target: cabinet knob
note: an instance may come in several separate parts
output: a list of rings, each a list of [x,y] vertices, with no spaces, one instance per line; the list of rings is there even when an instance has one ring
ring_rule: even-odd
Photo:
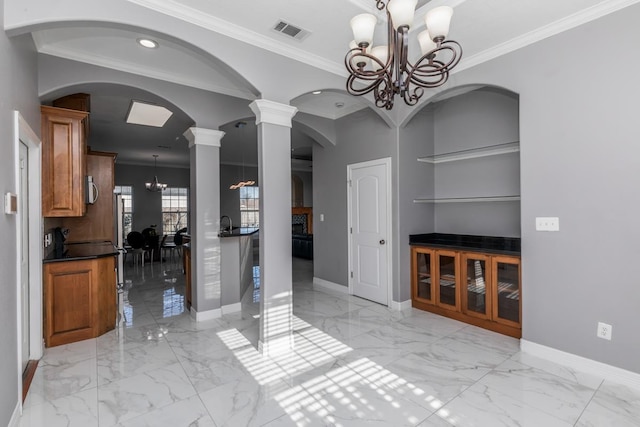
[[[379,241],[380,245],[382,245],[386,244],[386,241],[383,239]]]

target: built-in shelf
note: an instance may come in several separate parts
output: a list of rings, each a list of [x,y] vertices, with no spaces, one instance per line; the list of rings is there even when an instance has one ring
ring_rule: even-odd
[[[420,162],[430,163],[435,164],[484,157],[492,156],[510,153],[520,152],[519,141],[506,143],[483,147],[458,151],[456,152],[445,153],[431,156],[421,157],[417,159]]]
[[[424,198],[414,199],[412,203],[430,203],[434,204],[447,203],[463,203],[486,202],[504,202],[519,201],[520,197],[518,194],[513,196],[490,196],[474,197],[452,198]]]

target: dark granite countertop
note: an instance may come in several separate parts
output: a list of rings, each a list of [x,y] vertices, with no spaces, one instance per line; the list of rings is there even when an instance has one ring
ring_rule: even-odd
[[[496,254],[511,255],[519,256],[521,252],[521,238],[487,236],[465,235],[437,233],[424,234],[410,235],[410,245],[417,246],[425,246],[441,248],[446,248],[471,251]]]
[[[219,233],[219,237],[222,238],[235,237],[248,236],[257,233],[259,230],[259,228],[253,227],[238,227],[240,228],[235,228],[230,232],[227,231]]]
[[[48,255],[43,261],[43,263],[73,261],[99,258],[118,255],[118,251],[112,243],[107,241],[102,241],[100,242],[91,242],[79,243],[65,244],[63,252],[61,256],[56,256],[55,251]]]

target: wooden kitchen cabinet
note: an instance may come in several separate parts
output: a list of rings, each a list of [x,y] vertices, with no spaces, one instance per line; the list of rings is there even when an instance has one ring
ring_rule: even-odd
[[[86,156],[87,170],[87,175],[91,175],[98,191],[98,197],[94,204],[87,205],[85,215],[81,217],[66,218],[62,220],[62,226],[70,230],[67,239],[67,243],[73,243],[91,241],[116,241],[114,222],[114,173],[116,153],[89,151]]]
[[[42,169],[42,217],[65,217],[82,216],[85,212],[86,143],[83,122],[89,113],[84,112],[45,106],[41,106]]]
[[[110,256],[101,258],[47,263],[44,266],[44,332],[45,346],[49,347],[66,344],[99,336],[115,328],[116,312],[116,286],[115,257]]]
[[[412,295],[412,306],[444,316],[517,338],[521,338],[521,286],[520,257],[430,247],[412,246],[411,251],[412,273],[411,277]]]

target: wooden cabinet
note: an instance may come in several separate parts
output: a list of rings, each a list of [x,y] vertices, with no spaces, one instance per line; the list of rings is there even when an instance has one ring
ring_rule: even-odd
[[[44,217],[65,217],[82,216],[85,212],[85,185],[86,165],[85,161],[86,145],[83,121],[89,113],[46,106],[41,106],[42,168],[42,213]]]
[[[99,336],[115,328],[116,308],[116,286],[115,257],[110,256],[101,258],[75,261],[68,261],[48,263],[44,265],[44,330],[45,346],[49,347],[66,344]]]
[[[428,247],[413,246],[411,259],[412,267],[412,306],[418,308],[518,338],[521,338],[521,285],[520,258],[516,256],[507,256]]]
[[[98,191],[98,197],[95,203],[86,206],[86,213],[83,217],[65,218],[62,222],[62,226],[70,230],[67,240],[68,243],[92,241],[116,241],[114,225],[114,206],[113,202],[114,178],[114,165],[117,153],[89,151],[86,156],[87,174],[93,177],[93,181]]]

